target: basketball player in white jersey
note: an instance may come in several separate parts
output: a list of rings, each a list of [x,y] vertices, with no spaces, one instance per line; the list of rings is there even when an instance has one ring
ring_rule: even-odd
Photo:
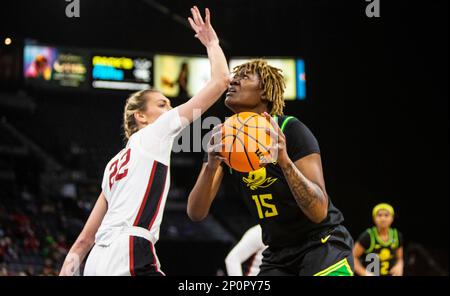
[[[186,103],[172,109],[169,100],[158,91],[150,90],[139,91],[127,99],[124,115],[124,130],[129,143],[107,165],[104,172],[101,193],[83,230],[70,250],[62,267],[60,275],[74,275],[87,254],[91,250],[84,269],[84,275],[163,275],[154,247],[159,237],[159,232],[169,187],[169,177],[170,156],[173,141],[182,129],[194,120],[194,109],[204,112],[217,101],[229,85],[229,72],[226,59],[219,44],[219,40],[210,22],[210,14],[208,9],[205,10],[206,16],[204,21],[197,7],[191,8],[192,16],[189,21],[199,40],[206,47],[211,66],[211,79],[202,90]]]
[[[268,247],[264,245],[262,239],[262,231],[261,226],[257,224],[246,231],[246,232],[241,239],[229,253],[226,258],[225,261],[228,276],[242,276],[244,275],[242,267],[242,264],[250,259],[248,270],[245,275],[248,276],[256,276],[259,272],[259,267],[262,261],[262,252]]]

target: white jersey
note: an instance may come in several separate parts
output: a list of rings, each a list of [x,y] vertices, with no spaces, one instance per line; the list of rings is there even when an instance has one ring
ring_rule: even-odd
[[[148,125],[131,136],[125,148],[109,161],[105,169],[102,184],[102,191],[108,203],[108,210],[96,234],[95,241],[97,245],[109,246],[124,229],[135,226],[147,229],[151,237],[146,237],[154,244],[158,240],[160,227],[162,221],[165,204],[170,185],[170,156],[174,139],[184,127],[181,121],[177,107],[163,114],[153,123]]]
[[[249,276],[256,276],[259,272],[259,268],[261,264],[263,258],[262,254],[266,247],[263,243],[262,238],[262,230],[260,225],[256,225],[248,229],[241,239],[236,245],[230,252],[225,260],[228,276],[243,276],[242,265],[245,261],[251,258],[250,266],[246,275]]]

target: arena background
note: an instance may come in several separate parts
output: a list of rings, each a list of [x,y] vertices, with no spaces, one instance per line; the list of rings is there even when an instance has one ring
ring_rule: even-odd
[[[80,0],[80,18],[68,18],[64,12],[68,3],[62,0],[23,1],[2,1],[0,11],[0,246],[0,275],[33,274],[56,274],[65,254],[81,229],[98,194],[104,165],[122,146],[121,122],[124,100],[131,91],[96,90],[59,87],[49,88],[25,84],[22,73],[22,53],[25,40],[30,38],[45,44],[92,50],[149,53],[171,53],[185,55],[205,55],[205,50],[179,18],[186,18],[193,4],[211,9],[213,24],[221,39],[226,55],[259,57],[286,56],[303,58],[306,66],[307,99],[288,102],[285,113],[296,116],[309,126],[319,140],[328,192],[334,203],[345,215],[345,225],[355,238],[371,224],[371,209],[377,202],[390,202],[396,210],[395,226],[405,235],[405,275],[448,274],[448,1],[381,1],[381,18],[368,18],[364,12],[368,3],[362,0],[340,1],[311,0],[277,1],[226,0],[220,1],[102,0],[94,1]],[[173,154],[172,185],[157,248],[163,269],[169,275],[223,275],[225,255],[252,222],[243,206],[224,185],[208,219],[201,223],[190,222],[186,215],[186,199],[201,165],[202,152]],[[230,114],[220,100],[206,115],[226,116]],[[4,38],[12,38],[8,46]]]

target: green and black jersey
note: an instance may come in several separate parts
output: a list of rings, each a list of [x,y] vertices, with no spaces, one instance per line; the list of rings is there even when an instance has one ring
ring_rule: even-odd
[[[231,182],[263,229],[263,242],[272,248],[279,248],[303,244],[310,237],[330,230],[343,222],[343,216],[330,200],[326,219],[322,223],[317,224],[308,219],[298,206],[280,167],[275,164],[269,164],[258,170],[247,173],[242,173],[231,169],[224,163],[224,178],[231,178]],[[282,116],[277,118],[278,122],[286,137],[287,152],[290,158],[294,162],[308,155],[315,153],[320,153],[318,142],[309,129],[297,119],[291,116]]]
[[[396,250],[403,246],[403,241],[402,234],[394,228],[389,228],[389,233],[388,240],[384,241],[380,238],[376,226],[368,229],[363,233],[362,233],[358,239],[358,241],[362,246],[365,250],[365,254],[373,253],[377,255],[380,263],[379,269],[380,273],[380,276],[389,276],[389,270],[395,265],[396,261]],[[361,263],[366,267],[371,261],[367,262],[362,257]]]

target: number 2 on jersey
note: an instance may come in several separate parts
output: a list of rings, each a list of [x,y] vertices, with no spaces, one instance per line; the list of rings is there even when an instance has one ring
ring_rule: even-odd
[[[381,263],[381,267],[380,274],[383,275],[387,275],[389,272],[389,261],[382,261]]]
[[[127,176],[128,170],[128,169],[124,167],[127,165],[130,159],[130,155],[131,151],[129,147],[124,153],[122,153],[120,157],[113,162],[110,166],[109,170],[110,174],[109,179],[109,186],[111,190],[111,188],[115,182],[120,180]],[[120,166],[119,164],[120,161]]]

